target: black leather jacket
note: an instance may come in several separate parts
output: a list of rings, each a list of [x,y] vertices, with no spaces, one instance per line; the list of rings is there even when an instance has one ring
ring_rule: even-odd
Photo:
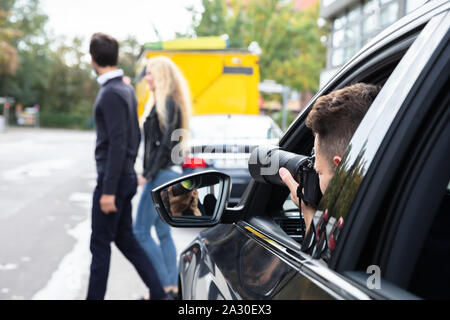
[[[179,165],[182,163],[174,163],[171,158],[172,149],[180,142],[178,141],[171,141],[172,132],[181,127],[181,113],[180,109],[176,104],[173,99],[168,98],[166,102],[167,114],[167,123],[163,132],[161,131],[156,111],[156,106],[153,106],[152,110],[148,116],[144,123],[144,136],[145,140],[144,157],[144,169],[143,176],[149,181],[153,180],[158,171],[163,168],[174,165]]]

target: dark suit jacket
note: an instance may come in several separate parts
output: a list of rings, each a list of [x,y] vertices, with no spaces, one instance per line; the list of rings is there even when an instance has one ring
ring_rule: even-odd
[[[133,88],[122,81],[122,76],[108,80],[101,88],[97,97],[94,109],[97,137],[95,152],[95,156],[98,174],[103,176],[103,194],[116,194],[119,180],[121,176],[126,175],[135,174],[134,167],[135,160],[137,155],[140,141],[140,133],[137,114],[137,103],[135,93]]]

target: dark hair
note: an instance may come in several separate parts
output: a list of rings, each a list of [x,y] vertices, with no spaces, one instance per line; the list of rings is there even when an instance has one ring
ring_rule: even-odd
[[[306,119],[306,126],[310,128],[316,136],[319,135],[319,141],[320,149],[329,159],[332,164],[332,159],[335,155],[342,156],[352,137],[364,116],[379,92],[380,87],[374,85],[362,83],[356,83],[356,84],[334,91],[317,99]]]
[[[106,34],[102,33],[94,33],[91,38],[89,51],[94,60],[98,65],[103,67],[108,66],[116,66],[118,63],[118,58],[119,44],[117,40],[110,36]]]

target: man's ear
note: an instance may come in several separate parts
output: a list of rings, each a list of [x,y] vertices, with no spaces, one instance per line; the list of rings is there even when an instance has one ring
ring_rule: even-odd
[[[342,159],[340,156],[334,156],[333,159],[333,163],[337,166],[339,165]]]

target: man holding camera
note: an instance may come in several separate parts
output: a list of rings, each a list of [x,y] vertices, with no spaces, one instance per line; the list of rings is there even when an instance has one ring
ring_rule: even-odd
[[[315,137],[314,143],[315,157],[315,161],[314,168],[318,175],[319,179],[320,189],[323,194],[327,188],[330,181],[334,174],[337,167],[341,161],[343,154],[361,121],[380,90],[378,86],[362,83],[358,83],[353,85],[334,91],[317,99],[306,119],[306,126],[311,129]],[[287,185],[291,192],[291,197],[294,203],[298,206],[300,201],[297,195],[297,189],[299,184],[287,169],[283,167],[279,169],[279,174],[283,182]],[[315,213],[316,208],[307,205],[301,200],[301,210],[304,217],[306,229],[305,234],[307,234]]]

